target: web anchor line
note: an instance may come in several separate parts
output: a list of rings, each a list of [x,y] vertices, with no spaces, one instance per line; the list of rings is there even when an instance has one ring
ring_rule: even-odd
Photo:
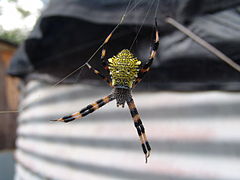
[[[223,53],[212,45],[208,43],[208,42],[201,38],[190,30],[172,18],[170,17],[168,17],[165,19],[166,23],[167,23],[173,26],[186,35],[203,47],[226,63],[231,66],[231,67],[239,72],[240,72],[240,65],[239,65],[230,58]]]

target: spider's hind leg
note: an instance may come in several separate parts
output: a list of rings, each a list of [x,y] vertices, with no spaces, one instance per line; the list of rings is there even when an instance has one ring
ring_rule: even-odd
[[[113,95],[111,94],[107,96],[91,104],[90,104],[82,109],[80,111],[67,116],[65,116],[61,118],[55,120],[51,120],[54,121],[69,122],[83,117],[91,113],[100,108],[111,101],[115,99]]]
[[[136,129],[140,139],[142,145],[142,149],[145,155],[146,159],[146,163],[147,163],[147,159],[150,155],[151,148],[147,139],[147,137],[145,133],[145,129],[140,118],[140,116],[138,112],[134,102],[132,98],[131,97],[130,101],[127,102],[128,106],[129,106],[130,112],[132,116],[134,123]]]

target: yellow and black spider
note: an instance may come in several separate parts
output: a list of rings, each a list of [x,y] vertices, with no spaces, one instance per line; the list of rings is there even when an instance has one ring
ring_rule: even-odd
[[[115,56],[108,59],[108,62],[105,61],[106,51],[105,45],[106,45],[112,36],[112,33],[109,34],[104,43],[102,50],[101,58],[102,64],[104,68],[110,75],[111,81],[97,70],[92,67],[87,63],[88,68],[98,75],[110,85],[113,89],[111,94],[89,105],[77,112],[67,116],[54,120],[55,121],[69,122],[83,117],[91,113],[113,100],[116,99],[117,106],[121,106],[124,107],[125,101],[129,108],[138,134],[141,142],[142,148],[146,158],[146,162],[147,164],[147,159],[150,155],[151,148],[148,141],[145,133],[145,129],[143,125],[136,107],[131,94],[132,89],[141,81],[144,76],[149,70],[154,58],[155,58],[159,43],[159,36],[157,26],[157,21],[155,18],[155,40],[153,41],[152,48],[148,61],[144,66],[128,49],[124,49]]]

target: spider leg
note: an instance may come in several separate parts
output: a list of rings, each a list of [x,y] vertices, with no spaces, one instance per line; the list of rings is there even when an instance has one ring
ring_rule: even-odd
[[[141,143],[143,152],[144,152],[146,158],[146,162],[147,164],[147,159],[150,155],[151,148],[147,139],[147,137],[145,133],[145,129],[142,122],[140,118],[140,116],[138,112],[134,102],[132,98],[127,102],[127,103],[129,107],[130,111],[131,114],[134,122],[135,127],[139,136]]]
[[[108,64],[105,59],[106,53],[106,46],[112,36],[112,34],[111,32],[105,40],[103,44],[103,46],[101,54],[101,61],[103,66],[105,70],[109,73],[109,68]]]
[[[94,68],[89,64],[88,63],[86,64],[91,71],[97,75],[102,79],[108,83],[108,85],[112,87],[112,82],[106,77],[98,70]]]
[[[155,40],[153,41],[152,48],[150,55],[150,56],[147,63],[141,68],[134,84],[135,87],[143,78],[146,73],[150,70],[150,65],[151,67],[154,57],[155,59],[156,54],[159,44],[159,36],[157,23],[157,19],[155,17]]]
[[[55,120],[51,120],[54,121],[69,122],[83,117],[91,113],[100,108],[111,101],[115,99],[112,94],[109,95],[104,97],[91,104],[90,104],[82,109],[78,112],[76,112],[70,115],[65,116],[61,118]]]

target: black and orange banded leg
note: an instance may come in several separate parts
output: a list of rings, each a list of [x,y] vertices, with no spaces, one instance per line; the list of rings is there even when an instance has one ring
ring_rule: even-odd
[[[142,149],[145,155],[146,159],[146,163],[147,163],[147,159],[150,155],[151,148],[147,139],[146,132],[145,134],[145,129],[142,122],[140,118],[140,116],[138,112],[134,102],[132,98],[131,97],[130,101],[127,102],[128,106],[129,106],[130,112],[132,116],[134,123],[136,129],[140,139],[142,147]]]
[[[91,113],[100,108],[111,101],[115,99],[111,93],[110,95],[103,97],[105,98],[100,99],[97,101],[91,104],[90,104],[84,108],[80,110],[80,111],[67,116],[65,116],[61,118],[55,120],[51,120],[54,121],[69,122],[83,117]]]
[[[150,52],[150,57],[148,58],[148,62],[141,68],[138,74],[138,76],[135,81],[134,86],[140,82],[141,82],[141,81],[146,73],[150,70],[150,66],[151,66],[154,59],[156,55],[159,44],[159,35],[157,23],[157,19],[155,17],[155,40],[153,41],[151,53]]]
[[[86,64],[91,71],[97,75],[102,79],[108,83],[108,85],[112,87],[112,82],[106,77],[102,74],[101,73],[100,71],[92,67],[90,64],[86,63]]]
[[[106,53],[106,45],[109,41],[112,36],[112,34],[111,32],[105,40],[103,44],[103,46],[101,54],[101,58],[102,64],[105,70],[109,73],[109,69],[108,62],[107,63],[105,59]]]

